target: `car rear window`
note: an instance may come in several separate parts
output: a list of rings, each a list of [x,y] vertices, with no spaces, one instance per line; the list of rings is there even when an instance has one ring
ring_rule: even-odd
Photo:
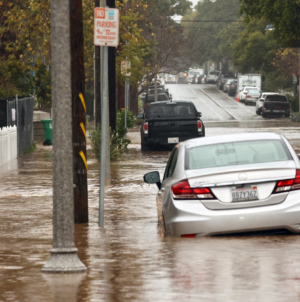
[[[279,102],[287,102],[287,98],[285,96],[275,95],[269,95],[266,97],[266,101]]]
[[[219,75],[219,72],[215,71],[211,71],[210,73],[209,71],[209,75]]]
[[[187,149],[186,156],[186,169],[199,169],[215,167],[238,165],[259,163],[281,161],[286,161],[291,159],[291,156],[283,142],[279,140],[259,140],[255,141],[247,141],[228,143],[223,143],[211,145],[195,147],[193,148]]]
[[[258,90],[248,90],[248,94],[260,94],[260,91]]]
[[[197,113],[195,108],[192,104],[180,103],[164,103],[166,104],[151,105],[148,110],[147,114],[149,119],[150,118],[195,118],[197,117]]]
[[[168,99],[167,95],[165,94],[158,94],[157,99],[159,101],[167,101]],[[154,102],[155,100],[155,94],[150,94],[152,95],[148,95],[147,98],[147,102]]]

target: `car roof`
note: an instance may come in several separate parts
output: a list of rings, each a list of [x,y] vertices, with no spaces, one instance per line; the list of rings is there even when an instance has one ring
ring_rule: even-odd
[[[259,88],[255,86],[244,86],[243,89],[248,88],[246,89],[253,88],[260,90],[259,89]]]
[[[269,95],[279,95],[279,93],[269,92],[264,92],[261,94],[266,95],[264,94]]]
[[[205,145],[211,145],[219,143],[228,143],[241,141],[256,140],[279,140],[283,137],[280,134],[272,132],[262,132],[260,133],[245,133],[233,134],[214,136],[208,137],[204,137],[192,139],[185,141],[182,143],[186,148],[190,148]]]
[[[180,100],[167,100],[169,101],[165,101],[153,102],[149,104],[162,104],[171,103],[175,103],[179,102],[184,103],[193,104],[194,106],[194,103],[190,101]]]

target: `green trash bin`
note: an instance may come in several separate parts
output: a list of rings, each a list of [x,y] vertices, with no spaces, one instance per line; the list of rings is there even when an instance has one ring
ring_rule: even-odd
[[[44,134],[45,140],[43,144],[44,145],[52,145],[52,119],[45,119],[40,121],[43,123],[44,130]]]

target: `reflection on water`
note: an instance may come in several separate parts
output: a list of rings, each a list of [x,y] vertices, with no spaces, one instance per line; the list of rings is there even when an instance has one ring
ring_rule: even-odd
[[[157,215],[155,199],[157,186],[145,184],[142,177],[146,172],[158,170],[162,175],[170,152],[141,152],[137,145],[125,154],[123,160],[111,164],[111,184],[106,188],[105,211],[105,228],[98,228],[99,172],[99,163],[90,157],[88,175],[90,224],[75,225],[75,240],[79,256],[88,269],[87,274],[54,276],[42,274],[40,270],[49,257],[49,251],[52,246],[52,174],[51,151],[42,149],[18,159],[17,169],[0,175],[0,301],[169,301],[264,301],[298,301],[300,290],[299,276],[300,270],[299,236],[268,236],[196,238],[166,238],[162,236],[157,224]],[[283,133],[292,143],[295,148],[300,150],[298,130],[281,128],[277,124],[278,132]],[[207,135],[216,135],[225,132],[223,128],[207,128]],[[233,128],[226,128],[226,133],[240,132],[242,130]],[[243,128],[249,131],[270,131],[262,128],[251,129]]]

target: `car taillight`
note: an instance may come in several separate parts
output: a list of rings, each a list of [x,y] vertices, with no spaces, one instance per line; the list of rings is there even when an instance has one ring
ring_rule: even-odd
[[[145,122],[144,125],[144,129],[143,127],[144,131],[144,134],[148,134],[148,122]]]
[[[234,85],[231,85],[231,88],[234,88]]]
[[[202,132],[202,125],[201,121],[198,120],[197,123],[198,132]]]
[[[245,94],[247,94],[247,92],[242,92]]]
[[[300,189],[300,170],[296,170],[296,175],[294,179],[293,179],[278,181],[273,193],[287,192],[288,191],[296,190]]]
[[[246,98],[250,98],[252,97],[247,95]]]
[[[173,185],[171,188],[173,194],[173,198],[176,199],[204,199],[209,199],[214,198],[214,196],[210,190],[209,188],[191,188],[188,182],[188,180],[183,180]]]

